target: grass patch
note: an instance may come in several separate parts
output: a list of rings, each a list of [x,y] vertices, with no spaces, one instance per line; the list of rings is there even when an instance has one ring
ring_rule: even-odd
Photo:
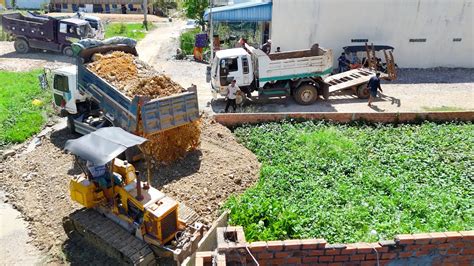
[[[192,55],[194,50],[195,39],[195,35],[201,33],[201,30],[198,26],[197,28],[189,30],[183,31],[180,36],[180,47],[183,52],[187,55]],[[209,50],[209,47],[204,47],[203,52],[204,53]]]
[[[105,33],[105,38],[109,38],[117,36],[128,37],[134,39],[138,41],[142,39],[146,36],[147,32],[144,28],[142,23],[110,23],[106,26]],[[148,25],[148,30],[152,30],[155,26],[154,24],[149,22]]]
[[[242,127],[235,130],[235,134],[242,143],[256,154],[262,165],[259,182],[240,196],[230,198],[224,207],[231,210],[230,224],[243,225],[248,241],[299,238],[324,238],[332,243],[337,243],[393,239],[394,235],[401,233],[468,230],[474,228],[473,208],[474,196],[474,184],[471,176],[474,171],[474,127],[473,123],[461,124],[442,124],[426,123],[419,125],[353,126],[307,122],[296,124],[289,123]]]
[[[460,111],[464,111],[465,109],[458,107],[447,106],[435,107],[428,107],[424,106],[421,108],[425,111],[438,112],[449,112]]]
[[[0,103],[0,147],[12,143],[17,143],[22,142],[34,134],[40,131],[41,127],[47,121],[46,111],[51,101],[51,93],[48,91],[44,91],[39,87],[38,76],[41,72],[41,70],[26,72],[14,72],[0,71]],[[35,99],[42,100],[42,106],[36,106],[31,102]]]

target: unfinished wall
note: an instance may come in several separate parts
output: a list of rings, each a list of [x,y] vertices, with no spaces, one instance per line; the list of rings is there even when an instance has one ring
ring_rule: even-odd
[[[273,49],[280,45],[282,51],[297,49],[307,49],[314,43],[319,43],[321,47],[332,48],[336,59],[342,51],[342,46],[365,44],[351,42],[352,39],[368,39],[369,43],[391,45],[395,47],[395,61],[401,67],[418,67],[422,68],[439,66],[448,67],[474,67],[473,18],[474,0],[375,0],[346,1],[342,0],[273,0],[271,36]],[[410,42],[410,39],[426,39],[426,42]],[[460,42],[452,40],[456,38],[461,38]]]
[[[209,253],[203,255],[196,265],[205,265],[210,261],[208,256],[213,255],[215,260],[225,261],[225,265],[255,265],[254,259],[250,256],[250,252],[261,265],[378,265],[425,265],[471,265],[474,260],[474,231],[415,234],[397,235],[394,240],[386,241],[381,241],[377,243],[333,244],[327,244],[324,239],[291,240],[246,243],[241,227],[229,227],[221,232],[230,232],[235,231],[237,236],[241,237],[240,241],[234,242],[221,240],[218,244],[218,255]]]

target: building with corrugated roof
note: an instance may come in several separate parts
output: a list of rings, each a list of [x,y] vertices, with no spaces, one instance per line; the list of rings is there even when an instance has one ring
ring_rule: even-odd
[[[55,12],[74,12],[83,11],[89,13],[143,13],[143,9],[142,0],[50,0],[50,11]]]

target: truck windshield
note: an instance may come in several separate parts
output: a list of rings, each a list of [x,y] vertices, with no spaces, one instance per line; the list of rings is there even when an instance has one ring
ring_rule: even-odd
[[[92,27],[88,24],[84,24],[86,25],[81,25],[81,26],[77,28],[77,34],[82,37],[94,37]]]

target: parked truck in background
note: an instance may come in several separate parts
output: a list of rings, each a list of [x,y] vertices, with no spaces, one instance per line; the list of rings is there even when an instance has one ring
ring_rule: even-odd
[[[85,135],[99,128],[110,126],[120,127],[130,132],[137,134],[138,122],[144,136],[189,123],[199,118],[197,92],[191,89],[179,94],[151,100],[146,97],[136,96],[132,98],[128,97],[114,86],[88,69],[87,64],[91,62],[93,55],[97,53],[104,54],[114,51],[122,51],[137,56],[136,48],[121,44],[116,44],[84,49],[79,53],[76,66],[69,66],[47,71],[46,85],[52,89],[54,106],[59,109],[62,115],[68,117],[68,128],[73,132]]]
[[[24,15],[21,13],[10,13],[2,15],[2,26],[4,31],[10,33],[15,39],[14,44],[15,50],[19,53],[27,53],[32,49],[36,49],[60,52],[68,56],[73,56],[71,44],[81,39],[90,38],[95,38],[96,31],[92,29],[90,23],[84,19],[74,18],[57,19],[52,17],[28,13]]]
[[[360,68],[332,75],[333,65],[333,57],[332,50],[320,48],[318,44],[313,45],[310,49],[275,53],[267,55],[262,51],[246,44],[244,48],[237,48],[217,51],[208,72],[208,79],[211,83],[212,92],[216,95],[227,96],[227,87],[234,78],[237,84],[245,94],[249,97],[253,91],[258,91],[258,97],[292,97],[298,104],[307,105],[314,103],[321,95],[327,99],[331,93],[343,90],[350,90],[360,98],[367,98],[369,94],[366,87],[370,78],[376,74],[376,70],[369,68]],[[390,79],[396,75],[381,74],[383,79]],[[239,94],[237,101],[243,101],[245,97]],[[371,59],[376,56],[371,53],[367,52]],[[393,57],[390,52],[391,61],[387,60],[393,65]]]

